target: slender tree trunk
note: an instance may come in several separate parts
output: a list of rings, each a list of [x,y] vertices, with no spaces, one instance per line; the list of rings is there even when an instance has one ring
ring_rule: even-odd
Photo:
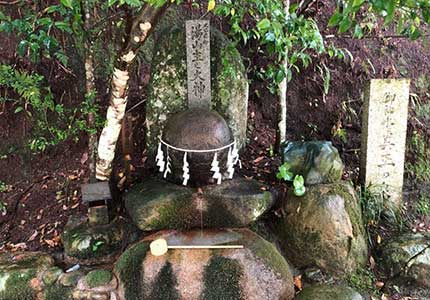
[[[164,12],[168,5],[158,8],[153,7],[146,3],[137,16],[133,21],[129,36],[123,51],[116,63],[113,74],[110,101],[106,117],[107,121],[99,139],[98,152],[98,158],[96,168],[96,178],[104,181],[109,180],[112,170],[112,162],[114,158],[116,145],[121,129],[122,120],[123,120],[127,103],[127,95],[129,76],[129,69],[141,45],[145,42],[148,35],[155,26],[158,20]]]
[[[281,146],[286,140],[287,116],[287,84],[288,80],[287,75],[279,85],[278,92],[279,90],[279,102],[278,119],[277,142],[277,148],[279,154],[281,150]],[[290,1],[288,0],[284,0],[284,10],[288,18],[289,13]],[[288,69],[288,60],[286,57],[282,63],[282,66],[286,72]]]
[[[86,86],[86,96],[89,100],[91,105],[94,105],[95,101],[95,89],[94,76],[92,44],[89,38],[87,38],[85,44],[85,64]],[[88,142],[88,158],[90,174],[90,181],[95,180],[95,176],[96,164],[95,166],[96,158],[97,138],[97,134],[95,131],[94,133],[90,132]],[[83,2],[84,14],[85,14],[84,23],[84,28],[89,28],[91,23],[91,17],[89,5],[88,0]],[[93,113],[89,113],[87,119],[88,117],[88,128],[95,128],[95,117]]]

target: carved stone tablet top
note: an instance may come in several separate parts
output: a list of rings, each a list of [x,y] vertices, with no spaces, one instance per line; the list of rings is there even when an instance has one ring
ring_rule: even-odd
[[[188,93],[188,108],[190,109],[197,108],[210,109],[211,105],[211,83],[210,60],[210,25],[208,20],[192,20],[186,22],[187,73]]]

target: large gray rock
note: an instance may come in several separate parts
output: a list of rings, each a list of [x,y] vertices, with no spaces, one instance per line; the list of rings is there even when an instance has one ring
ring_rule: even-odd
[[[288,300],[294,298],[294,290],[292,274],[286,261],[277,251],[273,245],[247,229],[195,231],[183,233],[172,231],[162,232],[148,237],[134,245],[124,252],[115,265],[115,272],[120,281],[119,294],[124,300],[145,299],[205,299],[210,300],[214,299],[233,300],[243,299],[250,300]],[[187,249],[170,249],[168,253],[162,256],[153,256],[149,251],[149,245],[151,241],[162,237],[167,240],[169,245],[243,245],[245,249]]]
[[[290,164],[290,171],[297,175],[301,175],[304,177],[306,185],[333,183],[339,181],[342,177],[344,166],[337,149],[328,141],[316,141],[298,142],[288,142],[283,146],[282,155],[283,162]]]
[[[430,234],[416,233],[418,234],[404,234],[390,240],[382,246],[381,255],[382,265],[390,276],[399,276],[405,279],[414,281],[423,286],[430,287]]]
[[[158,144],[158,138],[166,122],[170,115],[187,109],[187,79],[186,64],[185,27],[181,21],[179,27],[172,25],[162,34],[157,42],[156,50],[152,60],[152,72],[146,109],[147,127],[147,135],[146,144],[150,154],[154,153]],[[211,65],[212,87],[212,108],[223,116],[231,130],[240,147],[246,143],[246,131],[248,96],[248,83],[244,66],[240,54],[230,41],[218,30],[211,28]]]
[[[83,218],[72,217],[68,222],[61,237],[67,260],[72,263],[79,263],[87,265],[93,265],[111,261],[120,250],[126,247],[128,243],[135,241],[138,235],[137,230],[132,224],[127,223],[125,219],[118,217],[110,223],[105,225],[90,225],[87,220]]]
[[[316,266],[336,276],[342,276],[351,272],[366,263],[367,257],[367,246],[359,201],[353,188],[349,183],[339,182],[341,183],[310,186],[304,196],[296,197],[293,193],[289,193],[282,203],[282,209],[285,214],[275,226],[275,230],[280,239],[285,252],[292,263],[299,268],[311,266]]]
[[[125,206],[127,211],[138,228],[145,231],[168,229],[185,229],[205,227],[244,227],[257,219],[273,205],[274,198],[271,192],[261,190],[265,187],[256,181],[238,178],[224,182],[220,185],[207,186],[203,188],[201,194],[197,193],[197,189],[173,184],[157,179],[152,179],[134,186],[124,194]]]
[[[337,285],[327,285],[317,285],[305,288],[296,296],[295,300],[363,300],[363,297],[357,292],[351,288],[347,286]]]

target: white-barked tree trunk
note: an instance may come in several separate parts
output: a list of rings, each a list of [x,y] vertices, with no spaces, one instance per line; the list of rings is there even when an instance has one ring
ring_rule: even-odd
[[[121,129],[122,122],[127,104],[127,93],[129,82],[129,72],[130,66],[134,61],[136,54],[140,47],[146,40],[148,35],[169,4],[156,8],[146,3],[133,22],[128,40],[122,54],[117,62],[113,73],[110,100],[109,106],[107,111],[106,122],[100,137],[98,147],[98,156],[96,168],[96,179],[104,181],[109,180],[112,170],[112,163],[115,156],[115,149]]]

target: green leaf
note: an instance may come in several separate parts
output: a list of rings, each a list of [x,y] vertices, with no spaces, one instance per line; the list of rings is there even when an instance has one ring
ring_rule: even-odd
[[[21,106],[19,106],[15,109],[14,113],[16,114],[24,110],[25,109]]]
[[[299,197],[303,196],[305,194],[306,190],[306,189],[304,186],[300,188],[295,189],[297,188],[294,189],[294,194]]]
[[[365,1],[366,0],[354,0],[353,3],[353,8],[357,8],[362,6]]]
[[[108,0],[108,4],[107,2],[108,7],[110,7],[116,3],[118,1],[116,0]]]
[[[335,26],[339,24],[343,17],[339,12],[335,12],[337,13],[333,14],[328,23],[328,26],[331,27]]]
[[[297,175],[294,177],[293,184],[294,188],[296,189],[303,188],[304,186],[304,177],[301,175]]]
[[[358,24],[357,24],[354,29],[354,34],[353,34],[355,38],[361,39],[364,35],[363,31],[360,25]]]
[[[256,25],[259,31],[263,31],[263,32],[267,31],[270,27],[271,23],[269,19],[265,18],[261,20],[256,24],[258,25]]]
[[[69,23],[61,21],[58,21],[54,23],[55,27],[56,27],[62,31],[69,33],[73,33],[72,29]]]
[[[347,31],[351,28],[352,24],[352,20],[350,18],[346,17],[340,22],[339,27],[339,32],[342,33],[343,33]]]
[[[60,0],[61,4],[66,7],[68,8],[72,8],[73,6],[73,0]]]
[[[393,0],[387,0],[385,6],[386,4],[386,10],[387,14],[384,19],[384,25],[386,26],[392,22],[394,18],[395,14],[395,1]]]
[[[276,176],[277,176],[278,179],[282,179],[286,181],[291,181],[293,178],[293,174],[290,170],[289,172],[290,167],[288,163],[285,163],[279,167],[279,171]]]

